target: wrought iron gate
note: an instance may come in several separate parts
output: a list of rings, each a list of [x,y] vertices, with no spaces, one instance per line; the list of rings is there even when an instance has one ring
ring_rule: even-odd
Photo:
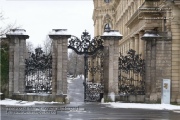
[[[85,101],[89,102],[98,101],[100,102],[102,97],[103,97],[104,90],[103,73],[103,66],[104,54],[102,50],[98,50],[94,55],[90,56],[89,55],[88,69],[88,73],[86,73],[92,77],[90,78],[88,78],[88,80],[85,85],[86,91],[85,89],[86,94],[85,97]]]
[[[69,41],[68,48],[69,48],[73,49],[76,53],[80,55],[84,55],[84,83],[83,81],[84,87],[84,101],[92,102],[97,101],[99,101],[103,93],[103,86],[102,82],[103,78],[100,79],[100,82],[95,78],[96,74],[101,73],[100,77],[104,76],[102,74],[102,60],[103,55],[102,54],[103,44],[103,40],[98,36],[94,38],[91,41],[91,37],[87,31],[85,31],[81,36],[81,40],[75,36],[71,36],[71,38],[67,41]],[[88,80],[86,79],[88,74],[92,75],[92,78],[94,79],[90,79]],[[95,65],[95,58],[96,60],[99,59],[96,62],[100,62]],[[91,61],[92,64],[90,64]],[[89,59],[89,62],[88,61]]]
[[[144,79],[145,71],[145,63],[144,59],[142,59],[140,54],[135,54],[135,51],[131,49],[131,50],[128,51],[126,56],[124,56],[120,54],[119,61],[119,84],[118,82],[119,92],[120,96],[137,95],[144,95],[145,93],[145,83]]]
[[[25,59],[25,91],[28,93],[46,93],[50,94],[52,91],[52,56],[51,54],[47,55],[45,55],[41,49],[42,48],[36,48],[35,51],[35,53],[29,53],[29,58]]]

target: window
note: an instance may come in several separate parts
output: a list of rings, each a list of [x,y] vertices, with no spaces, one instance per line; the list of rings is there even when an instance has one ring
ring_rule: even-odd
[[[108,3],[112,0],[104,0],[104,2]]]

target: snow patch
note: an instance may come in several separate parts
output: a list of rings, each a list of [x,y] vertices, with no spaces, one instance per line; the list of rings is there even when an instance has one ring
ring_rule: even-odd
[[[104,98],[102,98],[101,101],[101,103],[104,103]]]
[[[6,34],[9,35],[27,35],[26,30],[22,29],[12,29]]]
[[[119,32],[115,30],[111,30],[110,32],[104,32],[102,36],[121,36],[122,38],[122,36]]]
[[[53,29],[52,32],[51,31],[49,35],[70,35],[67,30],[68,29]]]
[[[144,109],[148,109],[163,110],[180,110],[180,106],[173,105],[167,104],[150,104],[136,103],[124,103],[114,102],[111,102],[107,103],[103,103],[101,104],[111,105],[108,107],[117,108],[129,108]]]
[[[72,79],[68,79],[67,81],[68,83],[72,83],[72,80],[71,82]]]
[[[55,104],[53,103],[59,104],[59,102],[55,102],[51,101],[53,102],[38,101],[31,101],[33,102],[28,101],[14,100],[5,98],[7,99],[3,100],[0,100],[0,105],[7,105],[20,106],[31,106],[37,104]]]
[[[115,93],[113,92],[112,91],[109,95],[111,99],[111,101],[113,101],[114,103],[115,99]]]

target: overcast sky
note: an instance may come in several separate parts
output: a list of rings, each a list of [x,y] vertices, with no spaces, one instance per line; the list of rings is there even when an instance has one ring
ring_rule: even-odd
[[[69,33],[76,36],[80,38],[80,36],[85,29],[93,36],[94,34],[94,29],[92,17],[93,11],[93,0],[0,0],[0,11],[2,11],[4,15],[7,19],[0,23],[0,26],[4,26],[9,23],[13,23],[16,22],[16,25],[26,30],[30,37],[27,41],[30,41],[36,46],[43,43],[42,41],[45,40],[47,34],[53,29],[68,29]]]

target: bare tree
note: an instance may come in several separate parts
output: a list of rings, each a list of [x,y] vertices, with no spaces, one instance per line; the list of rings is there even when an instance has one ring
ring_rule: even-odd
[[[30,53],[34,52],[34,47],[32,43],[33,42],[27,41],[26,44],[26,48],[27,52],[32,52]]]
[[[50,53],[51,52],[52,44],[52,40],[48,37],[50,36],[46,35],[46,38],[43,42],[43,51],[44,51],[46,55]]]
[[[82,55],[77,55],[73,50],[70,54],[69,52],[68,61],[68,73],[75,76],[79,75],[84,73],[84,56]]]
[[[4,22],[7,18],[6,19],[1,11],[0,14],[0,22],[2,25],[5,24],[5,27],[0,26],[0,37],[5,36],[6,33],[9,32],[10,29],[15,29],[20,28],[20,26],[18,27],[16,26],[16,22],[12,23],[6,24]]]

